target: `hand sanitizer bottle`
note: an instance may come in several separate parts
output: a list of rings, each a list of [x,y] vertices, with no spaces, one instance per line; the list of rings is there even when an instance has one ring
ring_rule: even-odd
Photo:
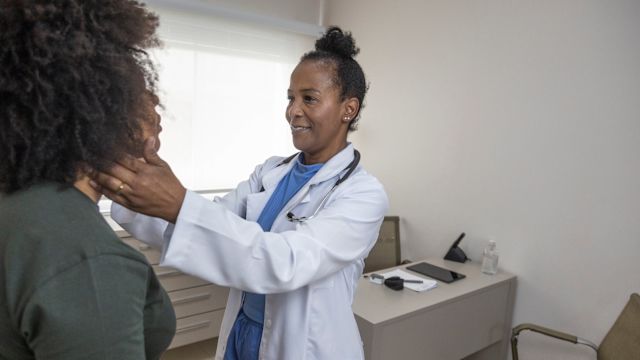
[[[490,240],[487,246],[483,252],[483,258],[482,262],[481,271],[486,274],[492,275],[496,274],[497,270],[498,258],[498,253],[496,249],[496,244],[494,240]]]

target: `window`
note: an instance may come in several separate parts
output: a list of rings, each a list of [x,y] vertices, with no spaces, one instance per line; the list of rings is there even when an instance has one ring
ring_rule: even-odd
[[[184,186],[201,193],[208,198],[225,193],[250,175],[254,167],[273,155],[287,156],[295,152],[285,117],[289,76],[303,54],[313,48],[315,36],[278,29],[274,26],[264,25],[207,14],[174,10],[152,6],[152,10],[160,16],[159,34],[164,47],[151,51],[151,57],[158,70],[160,91],[159,95],[164,106],[161,111],[163,131],[160,135],[162,145],[158,154],[169,164]],[[107,214],[110,210],[111,201],[104,198],[99,202],[100,212]],[[301,25],[294,23],[303,32],[313,32],[314,26]]]
[[[163,131],[160,136],[162,145],[159,154],[169,163],[176,174],[187,188],[201,191],[232,188],[249,175],[256,165],[272,155],[288,156],[296,151],[292,144],[290,132],[285,120],[286,96],[290,74],[302,54],[313,48],[315,37],[296,34],[259,25],[242,23],[213,16],[206,16],[155,9],[161,18],[159,34],[165,46],[151,53],[159,74],[160,97],[165,107],[161,112]]]

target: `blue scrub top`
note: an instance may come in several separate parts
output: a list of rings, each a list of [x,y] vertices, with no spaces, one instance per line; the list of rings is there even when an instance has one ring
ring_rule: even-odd
[[[257,221],[261,226],[264,231],[270,231],[275,219],[290,199],[318,172],[323,165],[323,163],[307,165],[303,164],[304,158],[304,154],[300,154],[292,169],[280,181],[275,191],[272,195],[263,209]],[[251,320],[263,324],[264,317],[265,295],[245,292],[245,294],[242,310]]]

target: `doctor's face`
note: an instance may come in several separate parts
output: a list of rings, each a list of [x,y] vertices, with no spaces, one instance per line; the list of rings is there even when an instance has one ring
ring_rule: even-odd
[[[321,61],[308,60],[300,63],[294,70],[291,76],[288,92],[289,102],[286,111],[286,118],[290,125],[294,146],[305,154],[305,162],[309,164],[325,162],[345,147],[349,121],[345,120],[346,101],[340,101],[340,89],[332,80],[335,73],[333,64]]]

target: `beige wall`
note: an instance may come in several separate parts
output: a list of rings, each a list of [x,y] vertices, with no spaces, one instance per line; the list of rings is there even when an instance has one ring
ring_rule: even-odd
[[[492,0],[478,1],[444,1],[328,0],[324,25],[337,24],[352,31],[362,49],[360,60],[372,84],[360,130],[352,138],[363,154],[363,162],[385,185],[391,200],[390,213],[402,217],[403,257],[414,259],[441,255],[462,230],[468,234],[462,246],[472,259],[480,259],[481,249],[491,236],[497,241],[501,267],[519,276],[514,323],[531,321],[572,332],[599,343],[633,290],[640,291],[640,20],[640,1],[565,0],[521,1]],[[545,340],[534,334],[521,337],[522,359],[581,359],[589,352]],[[543,345],[556,352],[546,355]]]

